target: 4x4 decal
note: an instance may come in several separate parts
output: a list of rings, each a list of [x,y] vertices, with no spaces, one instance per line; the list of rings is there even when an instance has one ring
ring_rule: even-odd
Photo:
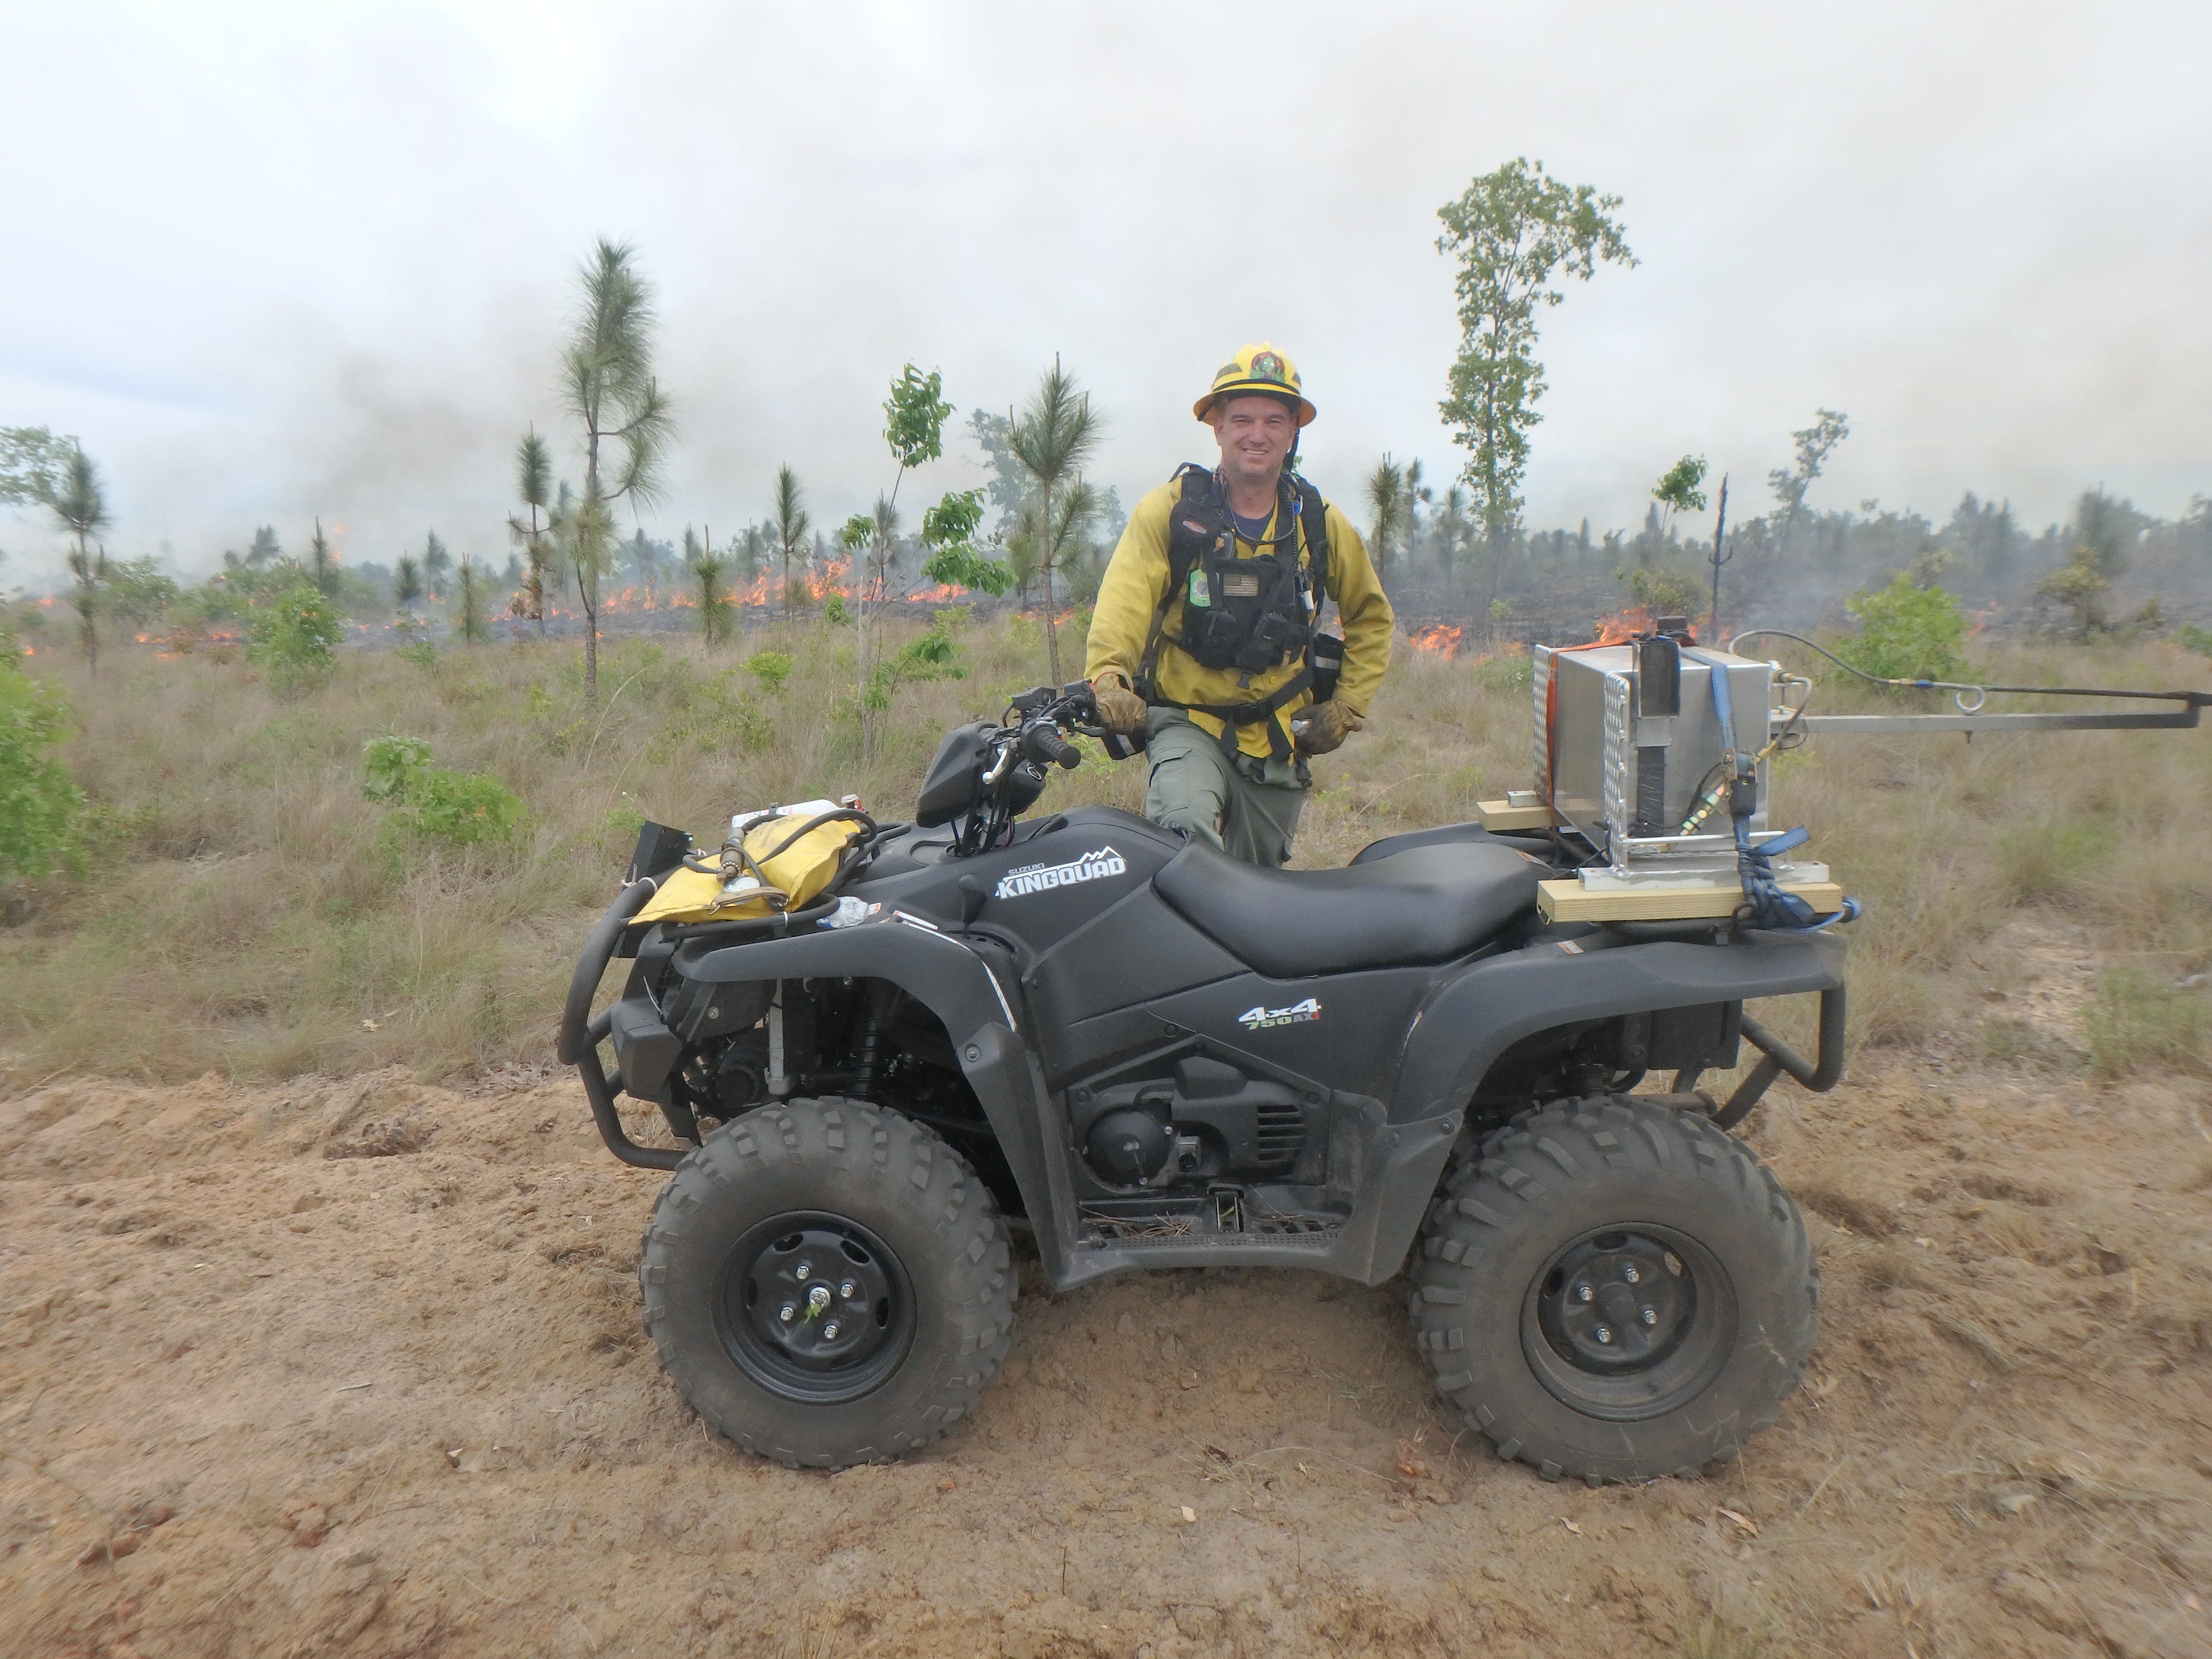
[[[993,897],[1005,899],[1024,896],[1127,872],[1126,860],[1109,846],[1092,850],[1067,863],[1051,866],[1032,866],[1007,872],[998,883]]]
[[[1283,1008],[1270,1009],[1262,1006],[1255,1007],[1238,1016],[1239,1023],[1251,1031],[1309,1021],[1318,1021],[1322,1015],[1322,1006],[1316,998],[1310,997],[1300,1002]]]

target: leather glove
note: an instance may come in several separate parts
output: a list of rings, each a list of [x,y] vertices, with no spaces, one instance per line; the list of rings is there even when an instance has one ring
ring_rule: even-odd
[[[1108,731],[1124,736],[1134,736],[1145,730],[1147,706],[1144,699],[1136,695],[1119,672],[1109,671],[1091,680],[1094,699],[1102,723]]]
[[[1326,754],[1339,749],[1349,734],[1364,730],[1364,720],[1344,703],[1333,700],[1311,706],[1300,713],[1296,744],[1297,753],[1309,756]]]

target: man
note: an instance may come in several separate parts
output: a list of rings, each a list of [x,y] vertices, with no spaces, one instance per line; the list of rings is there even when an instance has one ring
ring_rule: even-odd
[[[1219,369],[1193,413],[1212,428],[1221,454],[1218,470],[1189,465],[1138,503],[1103,579],[1088,642],[1086,668],[1104,725],[1129,738],[1143,732],[1151,763],[1146,817],[1267,869],[1285,863],[1310,778],[1306,757],[1331,752],[1359,729],[1388,665],[1394,617],[1357,529],[1309,483],[1285,471],[1299,430],[1316,416],[1287,356],[1264,343],[1245,347]],[[1316,632],[1323,599],[1336,601],[1343,640]]]

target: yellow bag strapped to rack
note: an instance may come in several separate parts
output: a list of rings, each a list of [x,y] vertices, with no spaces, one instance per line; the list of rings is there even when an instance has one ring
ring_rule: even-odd
[[[795,912],[819,896],[833,878],[844,854],[864,827],[848,816],[795,834],[816,812],[799,808],[756,823],[743,837],[746,855],[784,899],[773,904],[749,871],[737,879],[681,866],[665,878],[657,891],[629,923],[634,927],[665,921],[680,923],[767,918],[779,908]]]

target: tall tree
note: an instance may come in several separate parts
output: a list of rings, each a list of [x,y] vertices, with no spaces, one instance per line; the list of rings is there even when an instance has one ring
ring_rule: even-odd
[[[404,621],[410,622],[413,607],[421,601],[424,594],[419,562],[412,555],[402,555],[396,560],[393,578],[393,593],[395,607]]]
[[[1589,281],[1601,263],[1636,264],[1621,228],[1611,216],[1621,200],[1586,185],[1570,186],[1547,175],[1541,163],[1518,158],[1473,180],[1461,198],[1437,210],[1445,229],[1436,246],[1459,263],[1455,284],[1462,338],[1439,410],[1469,455],[1460,473],[1471,489],[1491,550],[1487,604],[1496,600],[1506,547],[1518,520],[1531,431],[1541,418],[1535,406],[1547,386],[1535,354],[1540,310],[1562,302],[1557,277]]]
[[[266,568],[281,562],[283,556],[280,541],[272,526],[263,526],[257,529],[244,560],[245,566],[256,569]]]
[[[317,518],[308,549],[307,574],[313,585],[326,597],[335,596],[338,585],[338,569],[335,554]]]
[[[1705,458],[1685,455],[1656,482],[1650,493],[1654,501],[1665,510],[1658,534],[1662,544],[1671,528],[1671,518],[1678,512],[1703,511],[1707,500],[1700,487],[1708,467]]]
[[[449,577],[453,568],[453,558],[446,545],[434,530],[428,533],[421,565],[424,583],[432,599],[444,599],[449,586]]]
[[[803,490],[793,470],[787,464],[778,469],[774,509],[774,532],[781,564],[782,599],[786,622],[793,617],[794,591],[792,568],[793,557],[805,558],[806,541],[811,530],[811,518],[805,503]]]
[[[1410,560],[1417,547],[1421,530],[1420,514],[1433,501],[1433,491],[1425,483],[1423,465],[1417,457],[1405,464],[1403,477],[1405,507],[1402,547]]]
[[[51,508],[76,544],[67,557],[72,577],[71,601],[79,616],[79,635],[90,675],[97,676],[97,613],[107,573],[104,547],[94,548],[90,538],[112,521],[95,466],[79,447],[73,447],[47,498]]]
[[[1024,471],[1036,482],[1041,495],[1037,566],[1044,584],[1044,610],[1050,678],[1055,685],[1064,683],[1057,641],[1054,576],[1056,563],[1078,524],[1054,513],[1054,492],[1062,481],[1079,476],[1103,435],[1104,421],[1092,410],[1090,400],[1055,355],[1054,366],[1043,374],[1026,410],[1012,422],[1006,435],[1008,448]],[[1085,507],[1085,520],[1096,509],[1095,497]],[[1066,534],[1056,533],[1056,526],[1067,525]]]
[[[459,559],[457,569],[457,610],[454,626],[465,643],[471,647],[491,637],[486,611],[486,580],[471,556],[465,555]]]
[[[1776,553],[1785,552],[1792,528],[1802,512],[1808,488],[1821,474],[1826,460],[1849,434],[1848,419],[1844,414],[1823,408],[1816,410],[1816,422],[1813,426],[1792,433],[1796,454],[1792,467],[1770,471],[1769,483],[1784,512],[1784,520],[1778,534]]]
[[[878,497],[874,512],[875,531],[854,556],[860,566],[854,586],[860,702],[862,712],[864,753],[872,738],[872,675],[870,623],[872,608],[883,600],[894,553],[897,524],[896,499],[906,471],[942,456],[943,425],[955,410],[941,398],[942,377],[936,370],[925,374],[909,362],[891,385],[884,408],[887,422],[883,435],[897,465],[890,495]]]
[[[709,647],[724,642],[731,635],[733,609],[728,596],[727,578],[731,567],[730,556],[714,553],[710,532],[696,539],[689,525],[684,532],[684,561],[693,580],[702,638]]]
[[[1369,548],[1378,577],[1387,580],[1389,574],[1390,554],[1401,539],[1407,526],[1407,479],[1405,471],[1386,453],[1365,482],[1364,492],[1370,515]]]
[[[535,433],[533,424],[517,445],[515,454],[517,495],[528,510],[526,520],[520,514],[508,515],[509,535],[521,546],[527,565],[518,596],[518,614],[536,623],[541,640],[545,634],[545,604],[549,558],[546,538],[548,526],[540,524],[540,516],[551,504],[553,483],[550,448],[544,438]]]
[[[0,505],[46,503],[58,488],[77,447],[75,438],[56,435],[46,428],[0,428]]]
[[[660,497],[663,463],[674,430],[667,398],[652,372],[652,338],[655,316],[649,286],[634,267],[634,247],[600,239],[580,274],[582,299],[562,360],[564,390],[569,410],[581,426],[585,465],[583,489],[572,518],[566,551],[585,619],[585,688],[586,701],[596,702],[599,584],[612,563],[614,506],[625,500],[635,508]]]

